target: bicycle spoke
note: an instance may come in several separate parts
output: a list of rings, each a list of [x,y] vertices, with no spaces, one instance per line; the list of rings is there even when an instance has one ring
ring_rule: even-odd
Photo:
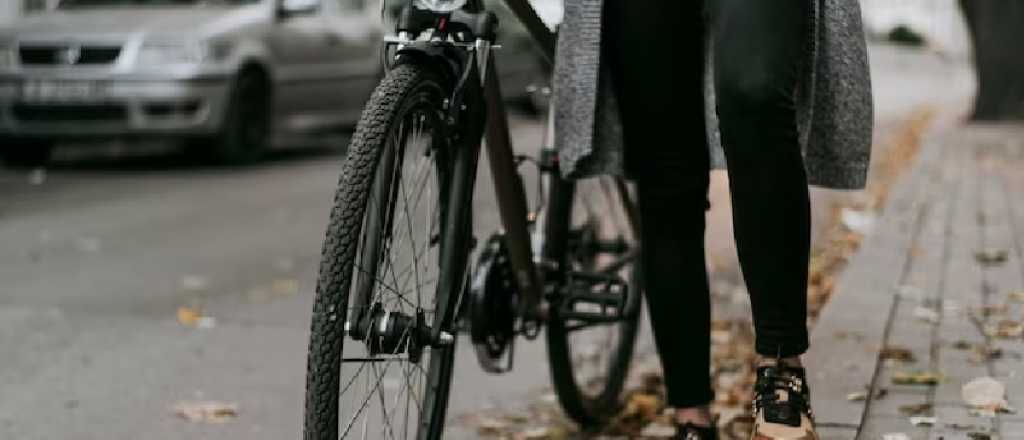
[[[433,142],[423,114],[402,120],[388,140],[388,154],[393,154],[394,168],[384,179],[390,179],[391,184],[369,199],[370,211],[383,216],[379,229],[366,238],[380,244],[373,256],[367,256],[376,261],[376,266],[356,264],[355,271],[367,287],[371,287],[366,308],[379,304],[386,310],[411,316],[422,311],[429,322],[435,311],[432,286],[437,284],[435,245],[435,229],[441,224],[435,198],[441,194],[434,189],[437,184],[435,155],[426,153]],[[410,362],[408,356],[351,356],[341,359],[344,364],[362,363],[347,380],[341,395],[353,394],[346,402],[348,423],[341,423],[343,439],[352,434],[386,439],[415,437],[419,429],[416,420],[424,418],[424,386],[430,373],[419,364],[429,362],[432,350],[427,349],[417,363]],[[402,348],[396,351],[404,353],[407,346],[410,327],[399,338]],[[392,381],[397,381],[397,388],[393,388]],[[359,246],[365,251],[365,242]]]
[[[388,433],[390,433],[390,438],[394,438],[393,428],[390,422],[387,411],[387,405],[385,399],[383,389],[380,387],[376,387],[376,394],[379,399],[379,404],[381,405],[381,409],[384,422],[381,427],[381,433],[383,434],[385,428],[387,428]],[[376,371],[376,364],[372,364],[371,368]],[[381,375],[382,381],[384,376],[385,375]]]

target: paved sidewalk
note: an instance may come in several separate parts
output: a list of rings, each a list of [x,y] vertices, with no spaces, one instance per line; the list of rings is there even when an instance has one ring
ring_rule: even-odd
[[[882,440],[888,434],[905,434],[907,439],[1024,439],[1024,341],[1020,326],[1024,305],[1024,127],[969,125],[933,133],[926,138],[916,162],[895,186],[878,221],[843,274],[834,295],[815,327],[809,363],[817,417],[823,439]],[[991,376],[1006,385],[1009,404],[1023,412],[989,417],[972,416],[960,393],[963,385],[974,378]],[[898,376],[916,373],[936,373],[937,383],[930,385],[897,385]],[[937,418],[934,426],[913,426],[910,411]],[[850,395],[868,390],[866,400],[857,400]],[[907,349],[915,361],[892,359],[886,357],[908,358]]]

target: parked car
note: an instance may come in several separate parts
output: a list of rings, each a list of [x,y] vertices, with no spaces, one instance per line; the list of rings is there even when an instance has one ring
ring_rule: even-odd
[[[257,160],[276,138],[334,130],[353,124],[382,73],[380,46],[384,31],[376,0],[62,0],[55,10],[30,15],[0,30],[0,152],[10,164],[45,162],[57,140],[165,137],[185,140],[189,150],[230,164]],[[546,80],[547,69],[533,50],[512,44],[520,52],[501,67],[506,91],[524,96],[528,83]]]

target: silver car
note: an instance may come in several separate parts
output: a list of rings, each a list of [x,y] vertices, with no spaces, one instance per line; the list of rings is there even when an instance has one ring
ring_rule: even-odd
[[[62,0],[54,11],[29,15],[7,28],[0,28],[0,152],[11,164],[45,162],[56,140],[122,137],[171,137],[185,139],[190,150],[224,162],[245,162],[257,159],[275,139],[342,128],[353,124],[382,72],[380,41],[384,33],[377,0]],[[545,79],[541,60],[527,48],[503,66],[506,91],[519,92]]]

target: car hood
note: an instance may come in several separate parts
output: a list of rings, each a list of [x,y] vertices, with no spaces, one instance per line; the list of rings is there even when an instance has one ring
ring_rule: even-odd
[[[126,34],[171,34],[204,35],[213,34],[269,18],[270,10],[263,4],[241,6],[141,7],[95,7],[59,10],[29,15],[5,27],[0,28],[0,35],[6,34],[18,37],[38,35],[50,38],[65,36],[73,39],[97,35]]]

